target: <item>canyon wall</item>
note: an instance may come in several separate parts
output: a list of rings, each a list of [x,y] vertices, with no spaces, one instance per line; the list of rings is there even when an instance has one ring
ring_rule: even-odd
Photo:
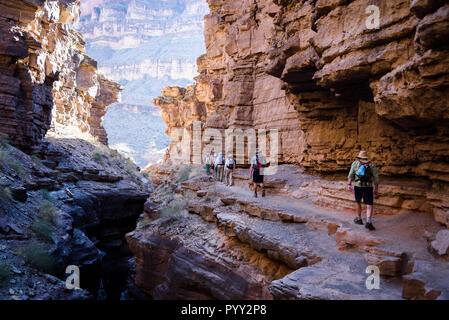
[[[196,58],[205,52],[203,33],[203,17],[208,11],[206,0],[170,0],[166,1],[146,0],[122,0],[116,1],[100,0],[83,0],[81,4],[81,20],[75,26],[83,35],[87,43],[87,52],[101,63],[100,71],[110,79],[120,82],[124,87],[122,103],[113,105],[106,115],[104,124],[109,136],[111,146],[133,159],[142,167],[149,163],[155,163],[162,158],[169,142],[164,133],[166,127],[160,116],[160,111],[151,104],[151,100],[160,94],[161,89],[168,85],[185,86],[192,82],[197,73]],[[122,125],[124,123],[133,123],[134,126]]]
[[[85,44],[80,33],[71,29],[71,24],[79,18],[79,0],[40,0],[20,1],[0,0],[0,263],[0,300],[50,300],[106,298],[118,300],[124,295],[131,299],[140,292],[133,290],[131,255],[123,238],[126,233],[133,230],[137,219],[151,190],[151,183],[141,175],[136,165],[106,146],[107,136],[101,122],[108,106],[119,100],[120,85],[107,79],[98,72],[96,61],[85,54]],[[82,290],[67,290],[65,269],[70,265],[77,265],[82,275]]]
[[[214,128],[222,131],[229,128],[279,129],[280,143],[279,162],[284,163],[297,163],[309,172],[328,177],[343,177],[360,149],[365,149],[378,167],[389,193],[386,205],[392,207],[433,212],[437,221],[448,225],[449,202],[446,195],[449,190],[449,133],[447,123],[449,72],[448,67],[449,49],[445,40],[449,34],[449,5],[442,1],[370,1],[366,0],[346,1],[305,1],[251,0],[240,2],[225,0],[208,0],[211,13],[205,17],[205,37],[207,53],[198,59],[199,75],[194,86],[189,89],[168,88],[154,103],[161,108],[169,133],[180,127],[191,128],[193,121],[201,120],[204,128]],[[339,191],[326,192],[333,201],[347,197],[342,194],[344,187]],[[374,17],[371,5],[379,10],[379,28],[372,27]],[[411,188],[399,197],[397,191],[405,186]],[[171,150],[175,147],[177,141],[172,141]]]
[[[0,132],[8,135],[11,142],[25,150],[38,143],[51,127],[56,130],[61,127],[72,126],[98,137],[101,142],[107,143],[107,135],[101,123],[108,105],[118,100],[121,87],[117,84],[107,80],[97,72],[97,62],[85,55],[85,44],[80,34],[70,29],[69,24],[77,20],[79,16],[79,2],[74,0],[48,1],[41,0],[19,1],[1,0],[0,5],[0,24],[3,31],[0,40],[1,99],[0,104]]]

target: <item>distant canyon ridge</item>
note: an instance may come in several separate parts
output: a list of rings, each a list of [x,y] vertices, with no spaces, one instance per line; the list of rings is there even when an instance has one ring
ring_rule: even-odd
[[[163,87],[170,85],[187,86],[197,74],[196,58],[205,52],[203,29],[204,16],[210,11],[205,0],[169,0],[165,1],[147,0],[82,0],[81,5],[81,19],[75,26],[78,31],[82,33],[87,45],[87,53],[97,60],[100,72],[108,78],[118,82],[124,87],[121,102],[110,106],[104,119],[104,126],[107,132],[110,146],[132,159],[142,168],[162,158],[169,143],[169,138],[165,135],[166,126],[162,120],[159,109],[152,105],[151,101],[160,94]]]

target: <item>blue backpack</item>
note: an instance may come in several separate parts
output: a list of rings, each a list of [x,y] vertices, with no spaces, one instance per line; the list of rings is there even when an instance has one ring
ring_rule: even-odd
[[[359,168],[356,172],[356,176],[358,177],[361,182],[372,182],[372,178],[373,176],[372,172],[371,163],[370,162],[366,163],[364,163],[360,161],[361,166]]]

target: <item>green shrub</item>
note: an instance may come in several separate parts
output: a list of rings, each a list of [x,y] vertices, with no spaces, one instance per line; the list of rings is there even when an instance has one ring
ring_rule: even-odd
[[[186,208],[187,204],[187,202],[183,200],[176,200],[174,201],[173,201],[167,206],[160,210],[158,216],[157,215],[158,225],[162,226],[174,222],[175,222],[181,219],[182,219],[182,211]]]
[[[54,271],[56,263],[55,259],[43,246],[43,245],[36,242],[32,242],[23,248],[19,250],[18,254],[28,263],[34,267],[42,271],[49,273]]]
[[[98,163],[103,165],[104,163],[104,156],[99,152],[95,152],[94,151],[93,156],[94,161]]]
[[[205,171],[201,168],[195,167],[194,168],[193,167],[189,176],[189,179],[191,179],[198,176],[202,175],[204,172]]]
[[[7,164],[10,160],[10,155],[8,151],[4,148],[0,146],[0,166],[4,167],[4,166],[8,165]]]
[[[51,223],[55,223],[56,221],[56,210],[52,203],[48,202],[44,202],[46,203],[42,203],[39,209],[39,212],[40,218],[46,221]]]
[[[9,188],[4,186],[0,186],[0,200],[6,201],[10,201],[12,200],[12,196],[11,192]]]
[[[190,165],[184,165],[180,167],[176,173],[174,179],[176,183],[181,183],[188,180],[192,171],[192,166]]]
[[[20,163],[16,162],[12,161],[9,161],[8,166],[16,172],[19,177],[24,178],[25,176],[25,171],[23,167]]]
[[[9,150],[8,150],[4,147],[2,147],[0,142],[0,167],[4,168],[8,167],[12,169],[16,172],[18,176],[22,178],[25,177],[25,170],[21,164],[13,159]]]
[[[9,139],[8,135],[1,133],[0,134],[0,146],[4,147],[8,147],[10,142],[9,143]]]
[[[43,166],[42,161],[42,159],[37,155],[32,155],[31,158],[35,164],[39,166]]]
[[[50,202],[53,201],[53,200],[50,193],[47,189],[41,189],[40,191],[42,196],[43,196],[44,199]]]
[[[40,219],[36,219],[33,223],[31,227],[32,230],[36,235],[39,239],[46,241],[52,241],[53,229],[53,227],[51,223],[47,221]]]
[[[12,274],[10,267],[6,264],[2,262],[0,262],[0,285],[6,282],[7,281],[11,278]]]
[[[174,192],[169,186],[165,185],[163,186],[158,188],[155,192],[155,197],[161,201],[164,202],[171,202],[174,198]]]
[[[124,169],[130,174],[132,175],[136,174],[137,171],[138,173],[138,168],[136,164],[130,159],[126,159],[125,161],[125,165]]]
[[[161,216],[172,215],[179,215],[187,206],[187,202],[184,200],[174,200],[176,201],[172,201],[170,204],[159,211]]]

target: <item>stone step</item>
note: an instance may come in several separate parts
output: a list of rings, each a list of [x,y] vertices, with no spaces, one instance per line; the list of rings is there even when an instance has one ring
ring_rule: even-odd
[[[431,300],[440,299],[445,300],[449,299],[449,269],[446,262],[438,261],[432,261],[415,260],[413,263],[411,272],[403,277],[404,286],[403,284],[402,296],[407,299],[420,300]]]
[[[369,274],[366,274],[364,268],[356,265],[356,269],[352,269],[353,265],[341,263],[329,264],[323,262],[311,266],[299,269],[281,279],[273,281],[268,288],[276,299],[327,300],[394,300],[401,299],[401,284],[400,280],[390,281],[381,279],[379,283],[379,289],[369,289],[366,285],[366,281]]]
[[[216,214],[217,224],[225,229],[227,235],[233,237],[237,237],[241,242],[249,244],[251,247],[260,252],[266,253],[269,258],[282,262],[292,269],[295,269],[316,263],[322,259],[318,254],[313,252],[312,246],[304,235],[304,226],[296,225],[286,229],[280,222],[264,222],[250,217],[246,217],[233,212],[224,211]]]
[[[360,232],[360,226],[356,226],[352,222],[353,217],[349,217],[329,214],[329,210],[316,207],[309,201],[290,199],[286,197],[279,196],[275,198],[261,198],[255,199],[247,192],[236,187],[232,188],[228,188],[221,185],[207,188],[204,185],[193,182],[188,183],[183,183],[182,187],[188,190],[200,190],[204,198],[202,190],[210,190],[206,195],[215,196],[220,200],[219,204],[225,207],[229,206],[229,211],[235,211],[265,221],[281,222],[285,224],[304,224],[305,228],[312,231],[320,231],[324,230],[328,235],[336,235],[336,246],[343,250],[350,248],[353,249],[358,249],[364,252],[370,252],[370,248],[377,245],[387,243],[388,239],[373,235],[363,228]],[[201,216],[207,221],[215,221],[214,216],[216,216],[217,206],[206,205],[203,202],[191,201],[189,203],[188,210]],[[388,256],[389,249],[382,254]]]
[[[297,270],[283,278],[272,282],[269,288],[274,297],[282,299],[290,298],[301,299],[335,299],[363,297],[367,299],[401,299],[402,286],[399,278],[393,281],[388,277],[382,277],[381,281],[387,287],[380,293],[371,292],[365,286],[365,281],[368,276],[365,272],[366,267],[371,264],[379,264],[381,275],[389,275],[387,271],[395,270],[403,265],[394,263],[402,258],[388,257],[376,261],[368,260],[361,255],[354,251],[340,251],[335,245],[335,236],[328,236],[327,230],[321,229],[310,229],[304,224],[286,224],[280,221],[263,221],[254,217],[226,211],[226,206],[222,213],[222,208],[215,208],[218,225],[224,227],[228,236],[236,237],[242,242],[248,244],[257,251],[265,253],[268,257],[286,264],[289,268]],[[292,286],[298,286],[297,290],[290,291]],[[389,266],[388,261],[393,261]]]
[[[354,215],[343,211],[333,210],[315,206],[311,198],[297,199],[282,195],[269,195],[264,198],[253,198],[250,190],[237,186],[227,187],[220,183],[213,183],[207,178],[183,183],[182,188],[195,191],[197,197],[190,202],[188,211],[199,215],[206,221],[213,223],[224,229],[229,237],[235,237],[241,242],[248,244],[256,250],[264,253],[271,259],[282,262],[290,268],[297,270],[283,279],[273,282],[269,289],[276,298],[336,298],[340,293],[342,297],[355,298],[359,295],[367,299],[383,299],[400,298],[402,293],[405,298],[437,298],[448,293],[440,287],[449,287],[449,276],[445,284],[435,285],[435,279],[441,278],[428,269],[425,273],[413,269],[415,259],[434,260],[428,251],[426,239],[415,236],[429,230],[436,233],[440,228],[427,213],[409,212],[398,215],[375,216],[375,224],[380,228],[373,233],[352,222]],[[368,277],[361,268],[371,265],[379,267],[380,274],[386,282],[386,291],[369,293],[360,279]],[[356,276],[336,275],[333,268],[337,262],[345,267],[341,270],[358,270]],[[322,283],[312,295],[307,292],[321,276]],[[302,269],[310,269],[318,278],[304,277]],[[328,290],[327,286],[334,286],[335,282],[350,281],[345,285]],[[298,286],[302,289],[294,294],[290,290],[284,291],[290,286]],[[433,262],[436,270],[440,269],[443,262]],[[402,274],[406,282],[402,285]],[[345,292],[350,287],[353,292]],[[428,294],[423,288],[430,289]],[[323,276],[327,271],[328,277]]]
[[[202,204],[198,203],[194,206],[197,214],[201,215],[204,220],[216,223],[219,227],[223,227],[227,236],[236,238],[240,241],[250,245],[253,249],[266,254],[268,258],[281,262],[292,269],[309,268],[316,264],[322,264],[325,260],[329,264],[328,269],[338,260],[339,265],[344,261],[348,270],[356,268],[360,269],[358,273],[354,275],[345,276],[349,287],[357,286],[358,290],[353,293],[354,297],[363,290],[368,290],[364,287],[364,282],[360,282],[360,278],[366,279],[365,270],[359,266],[378,265],[382,275],[393,276],[399,275],[402,271],[403,266],[402,253],[381,249],[369,251],[363,256],[353,250],[340,250],[336,245],[337,234],[329,235],[327,228],[311,228],[306,224],[290,224],[279,221],[266,221],[250,215],[246,215],[233,211],[234,208],[224,205],[218,206],[214,205],[206,206],[207,210],[200,209]],[[396,291],[383,294],[383,298],[399,298],[402,290],[400,282],[396,281],[395,286],[389,289]],[[376,245],[382,243],[373,236],[361,237],[357,241],[366,241],[359,246],[364,249],[367,245]],[[346,237],[348,233],[347,229],[342,232],[342,237],[348,241],[357,237]],[[202,211],[209,211],[209,218],[213,215],[214,219],[204,218]],[[317,297],[325,298],[331,296],[327,296],[322,292],[318,292]],[[336,279],[326,279],[326,283],[330,283]],[[333,277],[334,273],[329,273],[329,277]],[[379,298],[379,294],[372,297]],[[304,298],[299,296],[295,298]]]

